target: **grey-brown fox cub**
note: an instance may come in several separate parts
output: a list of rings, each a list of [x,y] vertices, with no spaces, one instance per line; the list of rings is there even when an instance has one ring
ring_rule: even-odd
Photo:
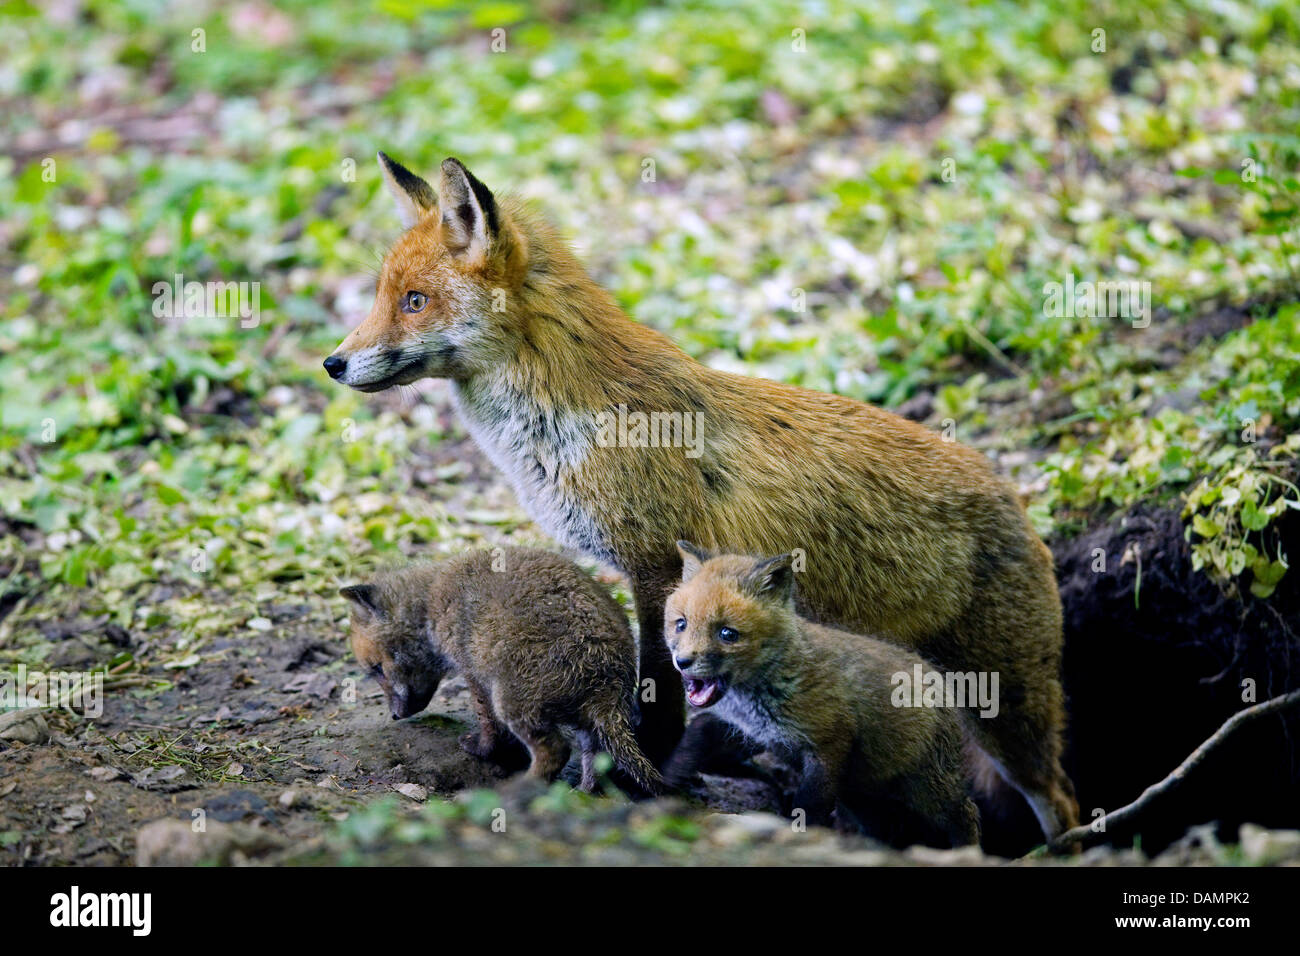
[[[496,749],[502,730],[507,729],[530,750],[530,775],[552,781],[566,765],[572,744],[582,753],[581,789],[591,790],[595,784],[594,756],[598,748],[608,751],[617,766],[649,793],[662,789],[661,778],[637,745],[634,735],[638,652],[624,613],[611,596],[571,561],[543,550],[508,548],[470,552],[438,564],[419,564],[377,575],[372,582],[340,589],[352,603],[351,644],[358,660],[383,686],[394,720],[416,714],[426,706],[444,677],[459,672],[469,686],[480,721],[480,733],[461,739],[464,749],[484,759]]]
[[[918,655],[877,639],[838,631],[801,619],[795,610],[790,555],[763,560],[733,555],[711,558],[688,542],[678,542],[683,561],[683,583],[666,601],[665,639],[692,707],[706,708],[791,764],[801,779],[793,807],[804,809],[810,822],[828,823],[833,809],[841,821],[893,843],[923,842],[954,846],[979,842],[978,812],[965,787],[962,730],[956,708],[899,706],[892,701],[894,674],[912,674],[916,665],[928,666]]]

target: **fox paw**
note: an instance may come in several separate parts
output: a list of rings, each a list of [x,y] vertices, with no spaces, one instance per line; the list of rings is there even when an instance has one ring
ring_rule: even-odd
[[[485,744],[478,733],[468,733],[461,736],[459,740],[460,747],[467,753],[481,759],[486,759],[492,754],[495,748],[489,744]]]

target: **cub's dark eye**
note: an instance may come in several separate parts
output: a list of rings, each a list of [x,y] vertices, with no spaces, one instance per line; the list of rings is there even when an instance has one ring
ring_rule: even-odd
[[[687,623],[686,619],[683,617],[679,617],[675,623],[675,628],[676,632],[682,632],[686,629]]]
[[[417,313],[422,311],[427,304],[427,297],[422,293],[414,291],[410,291],[406,295],[403,302],[403,311],[410,313]]]
[[[718,629],[718,639],[723,643],[733,643],[740,637],[739,633],[734,629],[728,626],[724,626]]]
[[[378,663],[370,668],[369,675],[377,680],[382,680],[384,676],[382,663]]]

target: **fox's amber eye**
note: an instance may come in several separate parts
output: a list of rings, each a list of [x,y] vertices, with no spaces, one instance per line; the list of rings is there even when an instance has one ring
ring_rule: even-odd
[[[718,629],[718,639],[723,643],[734,643],[739,637],[739,633],[734,629],[728,626],[724,626]]]
[[[423,310],[427,303],[427,297],[421,292],[411,291],[406,294],[403,305],[404,311],[410,313],[417,313]]]
[[[682,632],[686,629],[687,623],[685,617],[679,617],[675,623],[675,628],[676,632]]]

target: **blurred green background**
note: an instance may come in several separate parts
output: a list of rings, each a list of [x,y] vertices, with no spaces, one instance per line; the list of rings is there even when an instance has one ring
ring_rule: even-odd
[[[1061,536],[1141,500],[1184,506],[1200,560],[1224,580],[1267,594],[1286,570],[1268,530],[1291,501],[1300,404],[1296,211],[1300,116],[1300,10],[1291,2],[888,2],[452,3],[392,1],[357,3],[0,2],[0,492],[10,593],[41,592],[5,629],[76,609],[140,628],[168,620],[194,640],[252,618],[257,602],[288,593],[324,601],[345,578],[395,556],[529,531],[524,518],[449,451],[464,439],[438,388],[368,398],[330,384],[318,363],[369,309],[375,271],[399,228],[373,163],[379,148],[429,177],[445,155],[459,156],[490,187],[539,201],[633,318],[661,329],[702,362],[895,406],[988,452],[1025,490],[1042,533]],[[260,282],[262,320],[156,318],[151,287],[179,272],[188,280]],[[1048,316],[1042,287],[1066,278],[1150,282],[1153,322]],[[158,580],[179,586],[167,599],[139,605],[138,587]],[[15,645],[26,660],[45,653],[36,638]]]

